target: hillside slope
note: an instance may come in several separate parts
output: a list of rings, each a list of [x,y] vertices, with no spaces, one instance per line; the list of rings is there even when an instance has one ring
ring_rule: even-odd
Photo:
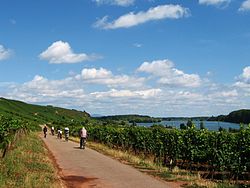
[[[90,115],[86,112],[79,111],[75,110],[71,110],[57,107],[54,107],[50,105],[46,106],[44,106],[29,104],[19,101],[6,99],[4,98],[0,98],[0,114],[4,115],[5,116],[10,116],[15,118],[22,119],[38,123],[61,122],[79,121],[78,122],[86,121],[86,119],[89,119]]]
[[[248,109],[243,109],[235,111],[234,111],[230,113],[227,115],[221,115],[216,117],[212,117],[207,120],[211,121],[222,121],[234,123],[240,123],[249,124],[250,122],[250,110]]]

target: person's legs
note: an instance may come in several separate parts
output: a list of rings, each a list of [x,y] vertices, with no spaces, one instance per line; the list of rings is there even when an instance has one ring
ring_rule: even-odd
[[[83,146],[84,138],[82,136],[80,139],[80,148],[84,147]]]
[[[87,138],[83,138],[83,142],[82,146],[83,144],[83,149],[85,149],[86,139]]]

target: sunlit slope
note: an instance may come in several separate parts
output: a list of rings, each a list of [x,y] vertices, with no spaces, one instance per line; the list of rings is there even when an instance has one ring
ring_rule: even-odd
[[[45,106],[44,106],[29,104],[19,101],[6,99],[4,98],[0,98],[0,114],[7,116],[11,116],[17,118],[34,121],[34,122],[45,123],[62,120],[63,121],[69,121],[73,120],[78,121],[82,121],[86,119],[91,116],[86,112],[84,111],[85,112],[75,110],[71,110],[57,107],[49,106],[51,105]]]

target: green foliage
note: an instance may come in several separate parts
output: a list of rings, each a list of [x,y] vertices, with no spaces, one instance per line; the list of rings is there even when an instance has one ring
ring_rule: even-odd
[[[18,120],[11,118],[7,118],[3,116],[0,116],[0,150],[4,151],[3,152],[3,157],[4,157],[8,148],[12,142],[17,132],[22,129],[26,129],[27,125],[28,124],[25,124],[19,120]]]
[[[70,123],[73,119],[73,121],[81,122],[85,121],[90,118],[90,115],[86,112],[79,111],[75,110],[71,110],[62,108],[54,107],[50,105],[46,106],[42,106],[29,104],[23,102],[1,98],[0,99],[0,114],[1,114],[7,117],[11,117],[16,119],[28,121],[29,123],[37,126],[41,124],[50,123],[54,122],[56,124],[60,125],[61,123],[66,124]]]
[[[246,109],[244,109],[240,110],[234,111],[225,116],[226,115],[221,115],[217,117],[212,117],[207,120],[211,121],[222,121],[236,123],[240,123],[249,124],[250,122],[250,110]]]
[[[188,128],[192,128],[194,125],[192,121],[190,120],[188,120],[187,125]]]
[[[52,164],[48,160],[47,155],[47,151],[44,147],[42,142],[36,135],[32,133],[28,133],[28,135],[20,139],[16,144],[14,149],[10,151],[8,155],[4,158],[0,160],[0,188],[17,187],[25,187],[29,188],[34,187],[40,188],[38,187],[62,187],[59,185],[58,178]]]
[[[183,123],[180,124],[180,129],[184,130],[187,129],[187,126]]]
[[[97,117],[96,119],[102,120],[105,121],[126,121],[132,123],[152,123],[161,122],[161,118],[154,118],[149,116],[137,115],[117,115],[113,116],[109,116]]]
[[[143,127],[125,127],[103,126],[91,126],[87,127],[90,140],[102,143],[114,148],[131,151],[137,154],[142,154],[146,156],[153,156],[156,162],[169,166],[171,169],[177,166],[189,169],[205,169],[212,172],[216,171],[219,172],[228,172],[231,177],[243,179],[247,177],[244,175],[250,171],[250,126],[243,128],[243,127],[236,133],[232,133],[225,131],[217,132],[209,131],[206,129],[197,130],[193,125],[186,130],[168,129],[160,127],[145,128]]]

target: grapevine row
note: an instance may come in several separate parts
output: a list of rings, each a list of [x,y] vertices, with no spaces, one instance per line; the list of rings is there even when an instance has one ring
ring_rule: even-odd
[[[191,170],[202,170],[208,172],[213,175],[214,172],[223,172],[228,174],[230,178],[237,179],[249,179],[250,165],[250,126],[245,128],[241,128],[239,132],[235,133],[230,133],[226,131],[215,132],[206,130],[198,130],[193,127],[186,130],[150,128],[138,127],[123,127],[101,126],[88,126],[89,139],[96,142],[99,142],[114,148],[131,151],[137,154],[142,154],[147,157],[153,157],[156,162],[161,163],[171,168],[178,166]]]
[[[23,123],[22,122],[22,121],[16,119],[5,117],[0,115],[0,151],[2,151],[2,156],[4,157],[7,151],[17,136],[17,135],[25,130],[27,125]]]

